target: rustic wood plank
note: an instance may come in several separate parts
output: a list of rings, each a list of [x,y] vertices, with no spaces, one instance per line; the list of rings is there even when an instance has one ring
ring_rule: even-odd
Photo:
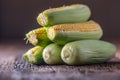
[[[115,58],[114,58],[110,61],[105,63],[99,64],[84,65],[78,66],[59,65],[44,65],[46,64],[40,65],[36,65],[30,64],[23,60],[22,57],[22,53],[26,53],[24,52],[31,47],[33,46],[27,45],[26,45],[22,42],[17,43],[19,42],[4,43],[0,43],[0,55],[1,53],[0,60],[0,80],[119,80],[120,78],[120,56],[119,58],[120,52],[120,44],[119,40],[112,40],[109,42],[115,43],[118,49],[117,48],[117,52]]]
[[[6,71],[1,71],[0,76],[2,78],[6,80],[29,80],[27,79],[31,80],[31,77],[34,80],[38,79],[45,80],[89,80],[87,79],[92,80],[105,80],[103,79],[110,80],[119,80],[120,78],[120,63],[116,62],[117,63],[109,62],[110,63],[96,64],[89,65],[75,66],[59,65],[51,65],[53,66],[45,65],[38,65],[40,66],[30,64],[21,60],[16,60],[14,64],[14,66],[13,70],[9,71],[5,70]]]

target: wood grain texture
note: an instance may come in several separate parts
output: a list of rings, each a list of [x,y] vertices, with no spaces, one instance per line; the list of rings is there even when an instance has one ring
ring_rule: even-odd
[[[1,42],[0,45],[0,80],[120,80],[120,62],[119,58],[120,50],[120,45],[119,40],[108,40],[108,41],[113,43],[117,46],[117,50],[115,58],[114,58],[110,61],[105,63],[99,64],[84,65],[78,66],[59,65],[48,65],[44,64],[40,65],[36,65],[30,64],[23,60],[22,58],[22,54],[26,52],[32,46],[28,45],[26,45],[22,42],[15,41],[11,42]]]

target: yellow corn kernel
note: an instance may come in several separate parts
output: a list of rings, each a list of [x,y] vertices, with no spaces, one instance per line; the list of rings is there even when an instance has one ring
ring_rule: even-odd
[[[26,34],[26,36],[30,43],[34,45],[39,45],[44,47],[45,46],[49,44],[50,43],[52,42],[48,39],[46,29],[45,27],[41,27],[43,28],[39,28],[31,31]]]
[[[28,52],[28,53],[35,54],[36,51],[43,49],[43,47],[39,46],[35,46],[37,47],[31,48]]]
[[[46,29],[44,28],[40,28],[33,30],[29,32],[29,38],[30,36],[29,41],[35,44],[38,42],[38,39],[44,39],[46,36]]]
[[[88,21],[90,22],[81,23],[69,24],[62,24],[53,26],[54,30],[61,31],[74,31],[87,32],[97,31],[101,30],[101,29],[100,25],[92,21]]]

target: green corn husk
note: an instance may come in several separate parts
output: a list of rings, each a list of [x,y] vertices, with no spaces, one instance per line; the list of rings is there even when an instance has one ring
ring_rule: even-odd
[[[80,41],[76,41],[68,43],[63,47],[61,54],[62,59],[66,64],[73,65],[89,64],[94,63],[100,63],[105,62],[112,58],[115,54],[116,50],[116,47],[112,44],[108,42],[97,40],[82,40]]]
[[[61,55],[62,46],[60,46],[54,43],[50,44],[46,47],[45,48],[43,51],[43,58],[45,62],[45,63],[50,64],[62,64],[63,62],[60,55]]]
[[[52,26],[57,24],[70,23],[85,22],[88,20],[91,15],[91,12],[88,6],[81,4],[75,4],[77,5],[73,5],[61,7],[48,9],[39,14],[37,18],[38,23],[43,26],[47,27]]]
[[[49,28],[47,32],[47,35],[50,40],[60,45],[64,45],[69,42],[79,40],[94,39],[100,39],[102,37],[103,33],[103,31],[99,24],[93,21],[87,21],[89,22],[79,23],[67,24],[63,24],[55,25]]]

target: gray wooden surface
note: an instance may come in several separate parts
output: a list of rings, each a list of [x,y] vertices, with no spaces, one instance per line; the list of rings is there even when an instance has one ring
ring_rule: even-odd
[[[40,65],[33,65],[28,63],[22,59],[22,54],[26,52],[30,47],[33,47],[30,45],[26,45],[25,42],[15,41],[1,41],[0,44],[0,80],[120,80],[120,64],[119,60],[120,56],[119,57],[120,51],[120,43],[119,39],[115,40],[111,40],[113,39],[107,41],[114,43],[117,47],[117,51],[115,57],[110,61],[105,63],[99,64],[84,65],[78,66],[59,65],[44,65],[46,64]]]

